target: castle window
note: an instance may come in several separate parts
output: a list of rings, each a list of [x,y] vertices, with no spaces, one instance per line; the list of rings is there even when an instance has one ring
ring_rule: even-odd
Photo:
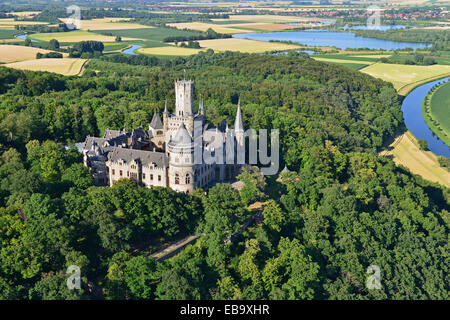
[[[145,173],[143,173],[143,179],[147,178],[146,177]]]
[[[179,184],[180,183],[179,179],[179,175],[177,172],[175,175],[175,184]]]
[[[150,180],[153,180],[153,174],[150,174]]]
[[[134,165],[132,165],[131,168],[134,169],[137,167]]]
[[[127,177],[129,177],[129,171],[127,171]]]
[[[161,181],[161,175],[158,175],[158,181]]]
[[[190,175],[188,174],[186,174],[185,182],[186,184],[190,184],[191,180]]]
[[[112,175],[115,175],[115,169],[112,169]]]
[[[120,170],[119,173],[120,176],[124,175],[123,174],[122,170]]]

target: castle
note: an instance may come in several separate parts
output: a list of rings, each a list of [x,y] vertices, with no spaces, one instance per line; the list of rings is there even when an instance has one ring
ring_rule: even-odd
[[[122,178],[128,178],[142,186],[159,186],[168,187],[178,192],[191,192],[197,188],[207,188],[215,183],[232,179],[238,174],[240,166],[234,161],[210,161],[211,157],[216,159],[216,153],[220,153],[223,159],[230,157],[227,152],[235,159],[236,149],[244,145],[244,130],[240,106],[238,102],[234,129],[230,129],[225,121],[216,127],[206,123],[206,112],[201,99],[198,112],[194,114],[193,109],[194,82],[190,80],[175,81],[175,92],[176,96],[175,113],[169,113],[166,102],[162,120],[159,114],[155,113],[147,131],[140,127],[130,131],[122,130],[106,130],[102,138],[88,136],[82,147],[83,159],[84,163],[90,170],[97,185],[112,186],[114,182]],[[208,159],[198,158],[198,154],[203,155],[206,150],[211,155]],[[200,147],[200,152],[194,147],[196,143]],[[217,147],[226,144],[227,148]],[[228,149],[230,144],[234,149]],[[208,140],[207,136],[214,136]],[[196,142],[201,137],[200,143]]]

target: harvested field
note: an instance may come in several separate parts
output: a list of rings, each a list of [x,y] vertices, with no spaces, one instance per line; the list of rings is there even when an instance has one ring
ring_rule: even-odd
[[[45,71],[57,73],[69,76],[70,75],[76,75],[81,72],[83,67],[87,60],[85,59],[68,58],[60,59],[55,59],[46,59],[28,60],[20,62],[12,63],[4,65],[4,66],[12,68],[24,70],[39,71]]]
[[[39,52],[45,54],[53,51],[38,48],[30,47],[15,45],[0,45],[0,62],[7,63],[36,59],[36,54]],[[62,55],[68,55],[67,53]]]

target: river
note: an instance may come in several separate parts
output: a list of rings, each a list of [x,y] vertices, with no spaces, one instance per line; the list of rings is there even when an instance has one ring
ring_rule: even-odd
[[[420,86],[411,91],[403,101],[402,106],[404,121],[407,127],[413,134],[417,138],[426,140],[428,144],[428,149],[438,156],[444,156],[450,158],[450,147],[437,137],[428,126],[423,118],[422,111],[422,102],[427,94],[435,84],[446,82],[450,80],[450,76],[446,78],[430,82]]]

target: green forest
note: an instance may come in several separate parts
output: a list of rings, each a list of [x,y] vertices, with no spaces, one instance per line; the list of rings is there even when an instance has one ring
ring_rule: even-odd
[[[91,60],[82,76],[66,77],[50,73],[21,71],[0,67],[0,299],[404,299],[450,299],[449,258],[450,190],[412,174],[389,159],[377,156],[377,152],[403,123],[399,97],[391,84],[338,65],[321,63],[305,57],[226,53],[216,54],[208,50],[192,57],[167,60],[142,56],[106,56]],[[238,192],[228,184],[219,184],[205,192],[198,190],[188,195],[157,187],[151,188],[139,187],[124,178],[110,188],[96,187],[74,144],[89,136],[101,136],[106,129],[147,127],[154,112],[162,112],[166,98],[171,111],[174,105],[173,81],[184,76],[196,81],[195,103],[203,96],[209,123],[218,123],[225,119],[232,125],[240,98],[245,128],[280,129],[281,170],[286,164],[289,171],[276,176],[261,177],[256,170],[244,170],[239,177],[245,186]],[[157,262],[150,256],[161,242],[179,239],[190,234],[202,234],[198,241],[168,260]],[[258,201],[264,202],[264,220],[227,241],[254,212],[248,206]],[[81,267],[82,290],[68,290],[66,269],[70,264]],[[370,290],[366,287],[367,267],[378,265],[381,271],[381,290]]]

